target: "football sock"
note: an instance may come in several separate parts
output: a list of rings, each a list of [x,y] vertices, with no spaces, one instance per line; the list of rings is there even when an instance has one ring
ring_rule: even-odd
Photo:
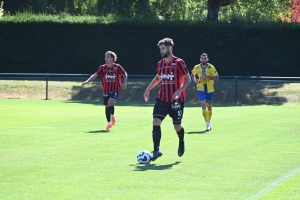
[[[212,116],[212,110],[208,110],[207,113],[207,121],[210,121]]]
[[[205,121],[206,123],[208,121],[207,117],[207,113],[206,109],[202,109],[202,113]]]
[[[153,140],[154,147],[154,151],[159,151],[159,147],[161,138],[161,127],[159,126],[153,126],[152,136]]]
[[[110,116],[111,115],[110,110],[109,108],[105,107],[105,111],[107,122],[110,122],[111,121]]]
[[[114,106],[110,106],[109,108],[110,108],[111,115],[114,115],[115,110]]]
[[[178,137],[180,142],[184,142],[184,129],[183,126],[179,132],[177,132]]]

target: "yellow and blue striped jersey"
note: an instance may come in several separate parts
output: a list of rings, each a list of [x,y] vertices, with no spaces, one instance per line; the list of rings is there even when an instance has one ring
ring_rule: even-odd
[[[198,77],[201,77],[202,75],[203,74],[210,77],[218,77],[218,74],[215,68],[212,64],[208,63],[207,67],[202,69],[201,64],[195,65],[194,69],[190,72],[194,75],[198,75]],[[204,80],[202,79],[197,85],[197,90],[202,91],[204,91],[204,84],[208,85],[207,86],[207,92],[209,93],[214,92],[214,80],[204,79]]]

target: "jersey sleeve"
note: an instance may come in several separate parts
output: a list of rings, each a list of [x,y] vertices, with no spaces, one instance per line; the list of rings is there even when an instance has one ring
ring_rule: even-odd
[[[196,66],[194,66],[193,70],[190,72],[194,75],[198,75],[196,74],[198,73],[196,68],[198,67]]]
[[[219,76],[217,71],[214,66],[212,69],[212,76],[216,77]]]
[[[181,58],[178,62],[178,65],[180,74],[184,75],[188,73],[188,70],[185,63]]]
[[[101,65],[96,72],[96,73],[99,77],[102,72],[103,70],[103,67],[105,66]]]
[[[126,74],[126,72],[122,66],[121,65],[117,65],[119,66],[118,69],[120,74],[122,75]]]

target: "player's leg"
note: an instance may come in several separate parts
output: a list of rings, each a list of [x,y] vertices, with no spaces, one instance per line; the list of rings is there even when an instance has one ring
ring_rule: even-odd
[[[119,93],[115,92],[113,92],[109,94],[108,106],[110,110],[110,114],[111,124],[114,125],[115,125],[116,121],[115,114],[114,116],[115,110],[115,109],[114,105],[116,101],[117,97]]]
[[[153,111],[153,128],[152,132],[153,146],[153,155],[151,159],[153,161],[157,159],[158,157],[162,156],[162,153],[158,150],[160,150],[161,132],[161,123],[164,119],[167,113],[166,107],[164,103],[165,102],[157,101],[156,100]]]
[[[206,106],[207,108],[206,101],[206,92],[204,91],[198,91],[198,96],[201,104],[202,112],[203,117],[205,122],[207,123],[208,120],[207,117],[208,119],[207,112]]]
[[[211,126],[212,109],[213,97],[214,93],[212,91],[211,93],[207,93],[207,98],[206,102],[207,108],[207,118],[208,122],[207,127],[207,131],[210,131],[212,129]]]
[[[109,96],[110,95],[104,94],[103,95],[103,103],[105,107],[105,114],[107,121],[107,125],[105,129],[106,130],[108,131],[112,126],[110,118],[110,110],[108,106]]]
[[[184,129],[181,125],[182,117],[183,119],[184,104],[183,102],[181,103],[174,102],[171,107],[171,109],[169,114],[172,119],[174,128],[176,132],[179,139],[178,154],[179,158],[180,157],[184,154],[185,150],[184,137]]]

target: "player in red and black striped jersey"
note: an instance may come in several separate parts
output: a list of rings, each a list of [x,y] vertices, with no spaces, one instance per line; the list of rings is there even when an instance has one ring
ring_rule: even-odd
[[[86,85],[88,82],[92,81],[98,77],[100,77],[102,83],[103,99],[105,107],[105,111],[106,117],[108,123],[105,129],[108,131],[115,123],[116,122],[114,114],[115,112],[114,104],[120,91],[121,87],[125,89],[127,85],[127,79],[128,75],[124,69],[120,64],[114,63],[117,59],[117,55],[113,52],[108,50],[105,54],[105,60],[106,64],[101,65],[95,73],[86,81],[82,83],[82,86]],[[122,76],[123,78],[123,84],[122,81]]]
[[[179,139],[178,156],[182,156],[185,150],[184,139],[184,130],[181,125],[181,121],[183,116],[184,103],[186,99],[186,87],[190,84],[191,80],[189,73],[184,61],[179,58],[174,56],[172,52],[174,44],[173,40],[169,38],[164,38],[158,42],[158,45],[163,59],[157,63],[157,72],[156,76],[149,85],[146,90],[144,94],[144,100],[147,102],[149,99],[149,93],[156,85],[160,83],[160,88],[158,92],[155,104],[153,111],[153,128],[152,133],[154,148],[152,157],[151,161],[155,160],[163,154],[159,151],[159,147],[161,138],[161,123],[168,114],[172,118],[175,131],[176,131]]]

